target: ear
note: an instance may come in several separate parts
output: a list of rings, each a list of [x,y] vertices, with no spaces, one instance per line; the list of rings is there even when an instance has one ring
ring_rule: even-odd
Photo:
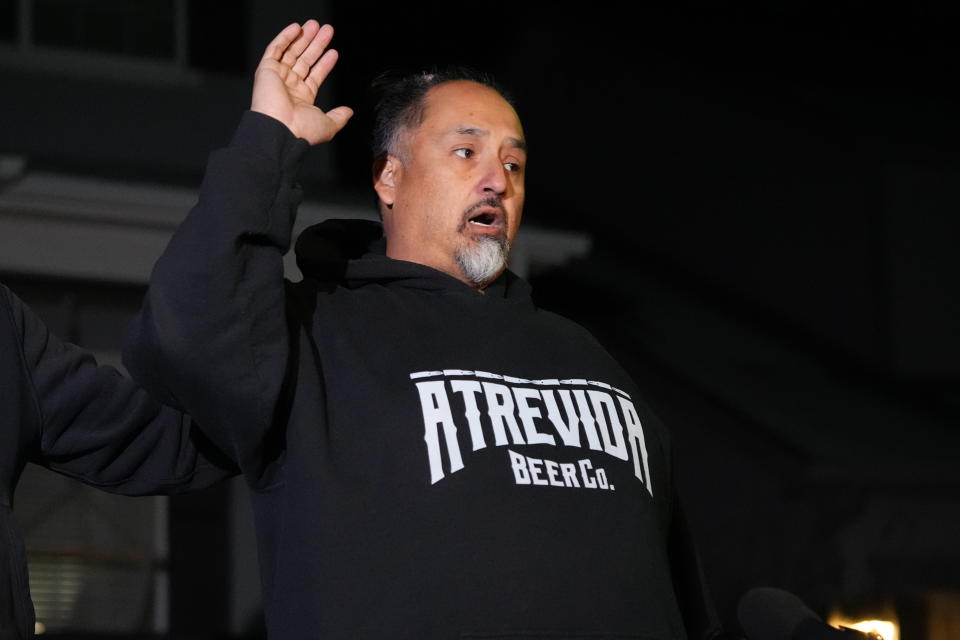
[[[397,157],[392,155],[387,155],[375,168],[373,179],[374,183],[374,188],[381,202],[388,208],[392,208],[395,198],[396,188],[401,177],[402,165]]]

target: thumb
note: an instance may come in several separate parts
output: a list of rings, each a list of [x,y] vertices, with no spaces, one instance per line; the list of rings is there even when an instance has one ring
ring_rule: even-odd
[[[350,107],[344,106],[340,106],[326,112],[326,114],[335,124],[338,131],[342,129],[347,123],[349,119],[353,116],[354,112]]]

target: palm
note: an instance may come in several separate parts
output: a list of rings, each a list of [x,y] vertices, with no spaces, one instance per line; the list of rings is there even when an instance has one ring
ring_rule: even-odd
[[[314,105],[319,88],[335,64],[338,56],[335,50],[326,48],[334,32],[330,26],[321,27],[316,21],[310,20],[302,26],[292,24],[282,31],[267,47],[256,72],[251,106],[252,110],[271,116],[284,124],[297,136],[315,144],[329,141],[339,132],[353,113],[348,107],[339,107],[325,112]]]

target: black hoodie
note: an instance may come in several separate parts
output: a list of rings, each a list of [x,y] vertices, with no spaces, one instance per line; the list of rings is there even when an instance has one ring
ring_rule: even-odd
[[[32,462],[105,491],[128,495],[167,494],[202,488],[237,473],[181,412],[160,405],[116,369],[98,364],[89,352],[59,340],[8,287],[0,285],[0,640],[32,638],[34,631],[34,610],[31,603],[23,541],[12,515],[15,488],[26,464]]]
[[[669,434],[644,403],[631,378],[582,327],[534,305],[527,283],[508,272],[481,294],[454,277],[422,265],[386,258],[376,223],[337,221],[309,229],[297,241],[302,282],[284,282],[282,266],[300,193],[293,180],[306,146],[277,121],[248,111],[231,145],[212,154],[197,203],[156,265],[142,312],[128,337],[125,360],[133,375],[168,400],[188,409],[216,441],[233,452],[251,487],[257,529],[266,619],[270,638],[666,638],[705,637],[717,628],[672,484]]]

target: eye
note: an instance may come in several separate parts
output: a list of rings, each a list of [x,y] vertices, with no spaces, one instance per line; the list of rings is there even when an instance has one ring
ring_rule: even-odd
[[[473,149],[465,148],[459,148],[454,150],[454,153],[460,157],[466,159],[470,158],[474,153]]]
[[[505,162],[504,167],[510,172],[519,173],[522,169],[521,164],[514,162]]]

